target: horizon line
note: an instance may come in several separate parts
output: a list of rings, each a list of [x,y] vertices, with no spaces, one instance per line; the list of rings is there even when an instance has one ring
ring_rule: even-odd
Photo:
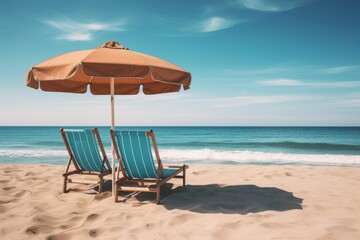
[[[114,128],[129,127],[360,127],[360,125],[126,125],[124,126],[118,126]],[[0,125],[0,128],[5,127],[57,127],[61,128],[66,127],[107,127],[111,128],[111,126],[109,125],[61,125],[63,126],[57,125]]]

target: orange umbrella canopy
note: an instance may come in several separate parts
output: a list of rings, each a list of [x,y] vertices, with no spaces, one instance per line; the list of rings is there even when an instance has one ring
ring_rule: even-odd
[[[191,81],[191,74],[175,65],[158,58],[129,50],[118,43],[113,41],[110,41],[92,50],[87,50],[71,52],[52,58],[33,67],[27,72],[26,79],[26,85],[36,89],[40,88],[45,91],[58,92],[85,93],[89,84],[92,95],[110,95],[110,79],[114,78],[114,95],[129,95],[138,94],[142,84],[144,94],[154,94],[179,91],[182,85],[185,90],[189,89]]]

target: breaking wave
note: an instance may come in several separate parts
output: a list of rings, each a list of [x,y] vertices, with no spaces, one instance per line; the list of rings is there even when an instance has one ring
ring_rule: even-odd
[[[161,156],[163,160],[173,162],[191,162],[206,163],[251,164],[284,164],[303,165],[301,164],[310,165],[360,165],[360,155],[346,155],[324,154],[302,154],[280,153],[253,151],[227,151],[206,149],[192,150],[189,149],[185,150],[170,149],[170,150],[161,150]]]
[[[343,165],[360,166],[360,155],[347,155],[325,154],[297,154],[291,153],[251,151],[246,150],[242,151],[222,150],[205,149],[166,149],[159,152],[164,162],[179,163],[205,163],[209,164],[213,163],[226,164],[257,164],[264,165],[277,164],[281,165],[285,164],[298,165]],[[34,150],[22,149],[4,149],[0,151],[0,159],[15,158],[23,158],[27,159],[32,158],[36,159],[57,158],[64,158],[64,163],[67,159],[67,154],[66,150],[54,150],[38,149]],[[111,151],[107,149],[108,158],[111,159]]]

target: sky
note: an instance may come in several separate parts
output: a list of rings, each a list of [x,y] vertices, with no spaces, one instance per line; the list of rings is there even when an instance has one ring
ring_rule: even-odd
[[[33,66],[52,57],[68,52],[94,48],[110,40],[116,41],[132,50],[159,57],[191,72],[192,82],[190,90],[175,93],[147,96],[143,94],[128,96],[115,96],[116,126],[360,126],[360,0],[187,0],[177,1],[155,0],[103,1],[97,0],[75,1],[24,1],[2,1],[0,11],[0,64],[1,68],[0,83],[0,126],[72,126],[76,125],[97,126],[110,126],[110,97],[87,94],[53,93],[25,87],[25,74]]]

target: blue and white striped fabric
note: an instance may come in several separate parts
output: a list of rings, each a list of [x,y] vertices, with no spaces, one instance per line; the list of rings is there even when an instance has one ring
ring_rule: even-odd
[[[139,179],[156,178],[157,176],[157,169],[155,166],[153,156],[151,150],[150,137],[146,136],[146,131],[114,131],[114,135],[116,139],[118,148],[125,168],[126,174],[131,178],[141,178]],[[169,175],[176,171],[172,169],[164,169],[165,175]]]
[[[93,134],[91,130],[87,130],[79,129],[81,130],[73,129],[65,129],[65,133],[67,137],[70,147],[75,159],[78,164],[79,168],[83,171],[87,171],[100,172],[101,170],[102,160],[103,160],[99,153],[99,149],[95,135]],[[103,171],[104,172],[108,171],[106,164],[104,164]]]

